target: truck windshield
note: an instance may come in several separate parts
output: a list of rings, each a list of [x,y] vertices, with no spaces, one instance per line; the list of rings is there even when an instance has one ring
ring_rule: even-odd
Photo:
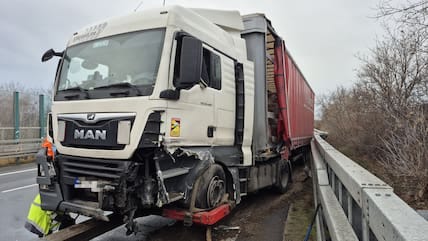
[[[144,96],[151,95],[153,90],[157,75],[164,41],[165,29],[154,29],[117,35],[95,40],[72,46],[67,49],[64,56],[55,98],[57,100],[110,98],[117,96],[131,96],[140,95]]]

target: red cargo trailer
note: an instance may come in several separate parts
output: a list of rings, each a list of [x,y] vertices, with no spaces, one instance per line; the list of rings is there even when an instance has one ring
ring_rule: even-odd
[[[314,93],[307,82],[289,53],[286,48],[283,40],[277,36],[275,40],[275,61],[274,65],[275,75],[275,82],[278,99],[279,111],[278,135],[286,142],[290,150],[294,150],[298,148],[309,144],[313,134],[314,112]]]

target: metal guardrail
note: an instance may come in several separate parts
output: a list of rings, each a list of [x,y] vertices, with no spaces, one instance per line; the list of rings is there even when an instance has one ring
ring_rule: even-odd
[[[13,127],[0,127],[0,140],[10,140],[15,139],[16,136],[19,136],[19,139],[27,139],[36,138],[40,137],[41,128],[39,127],[21,127],[17,130]],[[18,131],[18,135],[16,135],[16,131]]]
[[[313,178],[314,184],[314,198],[316,204],[321,204],[321,210],[317,218],[317,241],[326,240],[326,229],[332,240],[393,241],[428,241],[428,222],[394,193],[392,188],[384,182],[335,149],[322,138],[320,132],[316,131],[314,139],[311,144]]]
[[[0,158],[10,158],[26,156],[32,155],[36,153],[40,148],[41,143],[41,139],[21,139],[19,140],[1,140],[0,143]]]
[[[15,135],[15,127],[0,127],[0,158],[13,158],[18,157],[29,156],[35,154],[40,148],[41,138],[37,138],[40,136],[40,127],[19,127],[19,131],[21,135],[20,135],[22,139],[13,139]]]

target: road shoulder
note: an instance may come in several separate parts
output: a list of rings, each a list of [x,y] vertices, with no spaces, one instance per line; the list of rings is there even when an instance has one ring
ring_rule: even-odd
[[[305,173],[299,173],[299,175],[294,177],[294,185],[303,185],[300,187],[298,187],[294,190],[299,190],[293,196],[286,221],[284,231],[284,241],[288,241],[303,240],[306,234],[307,230],[312,218],[314,211],[313,198],[312,183],[312,179],[308,177]],[[316,239],[315,224],[312,229],[311,235],[309,240],[315,241]]]

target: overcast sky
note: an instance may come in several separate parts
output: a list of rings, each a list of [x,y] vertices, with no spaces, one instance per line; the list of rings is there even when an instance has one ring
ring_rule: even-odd
[[[286,45],[317,95],[324,94],[335,89],[339,85],[350,86],[356,78],[355,70],[360,64],[354,55],[368,53],[368,48],[374,46],[376,37],[382,35],[382,30],[378,21],[370,17],[376,13],[377,0],[326,0],[322,1],[310,0],[266,0],[262,1],[236,0],[166,0],[167,5],[177,4],[189,7],[238,10],[243,14],[258,12],[263,13],[271,20],[275,29],[285,39]],[[69,1],[47,0],[36,1],[20,0],[0,0],[0,83],[11,81],[17,81],[28,87],[39,88],[50,88],[53,82],[56,65],[56,60],[45,63],[40,62],[41,55],[49,48],[63,50],[68,39],[75,31],[96,21],[132,12],[140,4],[140,0],[119,1],[115,0],[77,0]],[[138,11],[163,5],[161,0],[144,0]]]

